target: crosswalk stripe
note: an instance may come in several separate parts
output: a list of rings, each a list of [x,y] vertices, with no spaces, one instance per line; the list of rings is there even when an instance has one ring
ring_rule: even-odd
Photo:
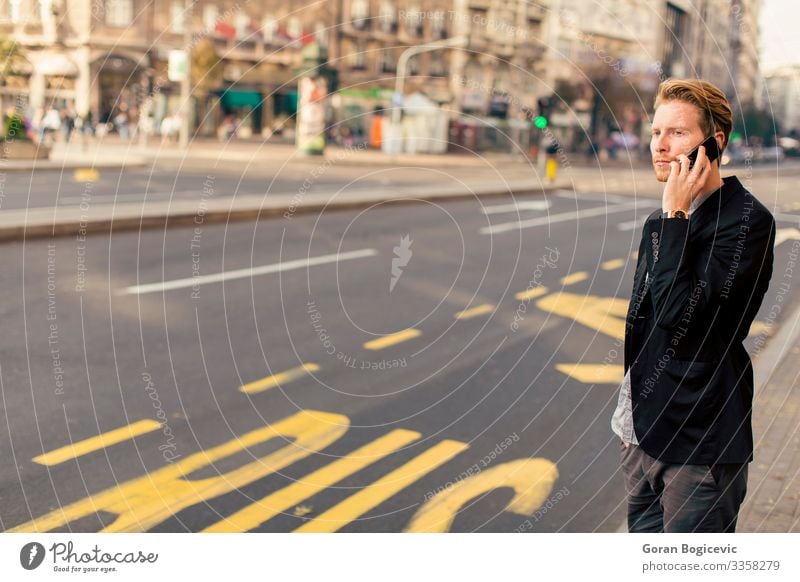
[[[622,381],[624,373],[624,365],[590,364],[564,363],[555,365],[557,370],[574,379],[580,382],[590,384],[617,384]]]
[[[365,342],[363,345],[364,348],[372,350],[379,350],[417,337],[422,334],[419,330],[411,328],[406,330],[387,335],[377,339]]]
[[[39,464],[49,466],[56,465],[68,460],[90,453],[159,429],[163,425],[155,420],[141,420],[133,423],[107,432],[54,450],[35,457],[31,460]]]
[[[398,429],[376,439],[352,452],[297,480],[285,487],[249,505],[204,529],[203,532],[243,532],[257,527],[262,523],[281,513],[347,477],[385,457],[421,437],[420,432]]]
[[[472,308],[458,312],[453,316],[457,319],[462,320],[467,319],[489,313],[495,308],[492,304],[483,304]]]
[[[426,474],[445,463],[464,450],[468,448],[467,444],[452,440],[444,440],[419,455],[323,513],[311,521],[296,529],[295,532],[305,533],[312,532],[334,532],[373,509]]]
[[[242,392],[250,394],[261,392],[280,385],[287,383],[305,376],[311,373],[319,371],[320,367],[316,364],[312,363],[305,363],[300,366],[286,370],[286,371],[276,374],[242,385],[239,389]]]

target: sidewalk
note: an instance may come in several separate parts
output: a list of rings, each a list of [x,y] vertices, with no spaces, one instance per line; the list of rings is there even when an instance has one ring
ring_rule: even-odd
[[[754,359],[756,393],[753,406],[754,460],[750,465],[747,496],[740,511],[737,532],[800,532],[800,308],[783,321],[777,334],[769,339],[766,349]]]
[[[429,167],[456,170],[468,167],[475,168],[472,179],[462,176],[461,183],[420,185],[412,183],[358,190],[307,193],[299,187],[289,192],[271,192],[265,196],[246,195],[218,198],[198,196],[195,200],[163,200],[138,203],[98,204],[91,200],[91,189],[87,188],[87,202],[82,205],[6,210],[0,213],[0,241],[57,236],[70,236],[124,230],[194,224],[200,216],[204,223],[305,213],[347,208],[361,208],[388,200],[413,200],[423,201],[494,196],[539,192],[569,187],[569,181],[563,176],[554,182],[548,182],[530,170],[532,161],[508,154],[488,154],[484,157],[461,155],[406,154],[394,157],[372,150],[329,147],[324,158],[299,156],[294,145],[245,142],[221,143],[209,140],[193,142],[186,152],[173,143],[162,146],[159,140],[151,140],[150,147],[144,148],[136,141],[122,142],[118,138],[89,143],[55,144],[48,162],[30,160],[27,171],[43,169],[83,169],[113,166],[142,166],[165,160],[197,162],[207,167],[220,161],[239,162],[277,171],[287,164],[321,165],[326,163],[356,167],[372,166]],[[513,177],[514,172],[508,172],[509,180],[488,180],[473,177],[481,174],[480,168],[511,164],[523,171],[524,179]],[[6,161],[1,169],[24,169],[24,162]]]
[[[298,152],[294,144],[279,142],[264,142],[255,140],[222,142],[208,138],[199,138],[191,141],[187,149],[182,149],[173,141],[162,145],[160,138],[151,136],[145,143],[139,139],[124,141],[112,134],[101,139],[76,137],[69,144],[57,143],[53,145],[49,161],[9,160],[4,162],[4,169],[14,171],[41,169],[70,169],[75,168],[144,165],[158,161],[191,162],[231,162],[253,164],[269,163],[279,167],[285,164],[320,164],[324,159],[342,165],[371,166],[476,167],[535,164],[536,160],[530,157],[528,152],[449,152],[445,154],[401,154],[393,156],[364,146],[343,147],[335,144],[328,145],[324,156],[304,156]],[[612,168],[649,167],[649,160],[632,160],[623,156],[619,159],[603,161],[602,166]],[[597,166],[597,161],[578,153],[565,153],[571,166]]]
[[[74,141],[69,144],[55,144],[50,157],[50,162],[72,166],[76,164],[93,164],[98,161],[111,160],[128,165],[150,163],[156,161],[190,161],[254,163],[268,162],[278,167],[288,164],[317,164],[325,160],[344,165],[396,166],[400,165],[434,167],[476,167],[502,164],[536,163],[521,152],[512,154],[493,152],[474,154],[465,153],[429,154],[400,154],[393,157],[378,150],[355,146],[347,148],[330,144],[326,149],[324,156],[303,156],[293,144],[274,142],[242,141],[221,142],[209,139],[194,139],[184,151],[174,141],[163,145],[159,138],[150,138],[146,144],[138,140],[123,141],[113,135],[100,141],[92,140],[86,143]]]

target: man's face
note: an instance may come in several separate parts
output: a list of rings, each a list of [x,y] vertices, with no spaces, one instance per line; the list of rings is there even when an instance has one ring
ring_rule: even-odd
[[[701,112],[693,105],[683,101],[673,100],[662,103],[656,110],[653,119],[651,141],[650,147],[656,179],[661,182],[666,182],[670,173],[669,161],[677,161],[677,156],[681,154],[687,154],[706,138],[700,125]]]

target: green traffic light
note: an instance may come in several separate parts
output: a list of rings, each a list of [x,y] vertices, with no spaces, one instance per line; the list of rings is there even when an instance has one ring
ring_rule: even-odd
[[[548,122],[546,118],[542,116],[537,116],[534,120],[534,124],[537,128],[542,129],[543,129],[547,126]]]

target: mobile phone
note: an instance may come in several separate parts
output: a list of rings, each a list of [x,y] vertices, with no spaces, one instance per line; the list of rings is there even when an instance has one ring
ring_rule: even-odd
[[[705,152],[709,162],[712,162],[718,158],[720,153],[717,142],[714,136],[711,136],[707,138],[700,144],[691,151],[688,155],[690,162],[690,169],[694,165],[701,145],[705,147]]]

